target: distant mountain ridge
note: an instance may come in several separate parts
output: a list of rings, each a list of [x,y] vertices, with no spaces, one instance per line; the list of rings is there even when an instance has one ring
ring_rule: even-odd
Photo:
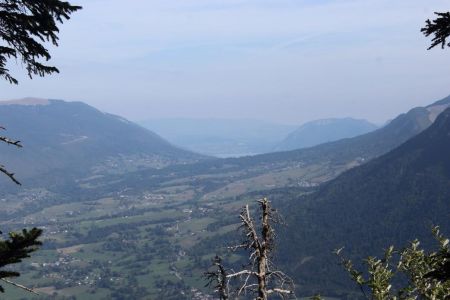
[[[2,106],[7,105],[26,105],[30,106],[35,105],[49,105],[51,100],[47,99],[35,98],[31,97],[27,97],[27,98],[11,100],[8,100],[0,101],[0,105]]]
[[[203,163],[205,167],[212,166],[216,169],[222,165],[226,165],[228,169],[233,166],[248,167],[253,167],[262,163],[270,164],[274,164],[286,162],[303,162],[308,163],[320,161],[332,161],[336,163],[344,163],[356,159],[366,161],[386,153],[395,148],[427,128],[433,123],[433,116],[443,111],[445,108],[450,106],[450,96],[425,107],[416,107],[407,112],[400,115],[394,119],[387,125],[372,132],[359,136],[340,140],[323,144],[308,148],[288,151],[277,152],[239,158],[231,158]]]
[[[365,120],[349,118],[334,118],[330,119],[325,119],[313,121],[306,123],[287,136],[274,150],[283,151],[305,148],[315,146],[323,143],[330,142],[346,138],[350,138],[370,132],[378,128],[377,126]]]
[[[209,190],[208,194],[203,196],[203,199],[225,199],[230,196],[235,196],[254,191],[264,191],[276,188],[317,186],[336,177],[347,170],[363,164],[392,150],[430,126],[433,120],[430,111],[435,114],[443,109],[446,104],[450,105],[450,98],[446,98],[446,102],[438,109],[436,105],[415,108],[406,113],[399,116],[382,128],[360,136],[323,144],[314,147],[283,152],[278,152],[237,158],[215,159],[200,162],[190,165],[175,165],[159,170],[144,170],[128,174],[126,179],[117,178],[111,179],[117,185],[120,180],[123,187],[131,185],[137,189],[144,185],[148,186],[152,182],[156,184],[166,181],[180,180],[184,182],[190,182],[197,176],[203,179],[203,183],[197,180],[192,184],[198,185],[205,184],[204,190]]]
[[[179,146],[196,152],[218,157],[237,157],[247,155],[252,155],[269,152],[290,132],[297,126],[278,124],[264,121],[241,119],[203,119],[181,118],[170,118],[168,119],[158,119],[148,120],[140,122],[141,125],[157,133],[174,144]]]
[[[348,171],[326,184],[314,194],[298,199],[284,199],[286,206],[282,209],[285,213],[289,226],[280,246],[282,250],[281,257],[290,257],[284,262],[289,271],[296,276],[297,280],[315,288],[306,292],[320,292],[324,294],[338,296],[334,291],[353,286],[341,267],[337,267],[337,259],[331,256],[331,250],[344,246],[346,255],[358,261],[370,255],[381,255],[382,250],[392,244],[400,248],[417,237],[426,245],[430,245],[431,236],[430,229],[432,225],[439,225],[446,234],[450,234],[450,108],[446,108],[430,127],[392,151],[361,166]],[[308,259],[304,264],[291,262],[300,262]],[[437,108],[433,105],[426,108]]]
[[[60,100],[52,100],[27,98],[19,100],[0,102],[0,124],[6,128],[6,135],[22,141],[24,149],[17,149],[3,145],[1,152],[1,163],[11,170],[17,173],[18,178],[25,178],[60,171],[88,174],[102,168],[106,172],[122,172],[132,165],[144,167],[161,167],[176,163],[194,162],[205,157],[177,148],[154,133],[120,117],[102,112],[82,102],[67,102]]]
[[[214,191],[213,197],[227,197],[227,190],[255,191],[288,186],[313,186],[334,178],[346,170],[365,163],[392,150],[430,126],[434,117],[450,103],[450,97],[425,107],[419,107],[399,116],[382,128],[360,136],[323,144],[311,148],[236,158],[216,159],[204,159],[205,157],[173,146],[155,134],[137,125],[131,123],[119,117],[106,114],[80,103],[71,105],[90,111],[88,122],[81,122],[67,103],[57,101],[45,106],[37,105],[28,106],[18,105],[10,105],[0,106],[0,121],[12,117],[12,124],[2,123],[12,130],[8,134],[24,141],[25,148],[20,150],[4,147],[6,160],[2,160],[13,171],[28,177],[38,174],[48,174],[40,177],[46,185],[50,181],[55,184],[66,177],[65,170],[96,176],[100,174],[109,174],[113,176],[107,180],[118,186],[118,181],[136,187],[148,185],[151,180],[189,179],[197,175],[214,176],[219,173],[221,178],[216,178],[214,185],[224,187]],[[93,128],[97,128],[104,133],[98,135],[100,143],[90,143],[93,139],[86,139],[85,129],[75,131],[77,123]],[[56,148],[40,147],[38,151],[33,151],[29,144],[38,137],[42,145],[49,141],[59,141]],[[41,126],[38,115],[49,109],[54,112],[44,118],[51,126]],[[61,132],[54,128],[68,126],[72,129],[67,132]],[[46,134],[38,135],[47,131],[52,132],[46,141]],[[28,117],[20,113],[21,110],[27,111]],[[54,155],[51,149],[56,149],[58,156]],[[134,134],[124,134],[130,129]],[[21,118],[30,121],[20,123]],[[15,114],[11,114],[7,110],[12,109]],[[63,107],[68,111],[61,114]],[[111,128],[117,128],[111,131],[110,122],[114,124]],[[127,173],[126,180],[121,174]],[[101,127],[96,121],[101,120]]]

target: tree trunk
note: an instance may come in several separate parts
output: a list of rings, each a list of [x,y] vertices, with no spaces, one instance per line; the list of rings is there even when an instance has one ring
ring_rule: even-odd
[[[260,254],[258,260],[258,296],[257,300],[267,300],[266,274],[268,267],[268,247],[270,247],[270,233],[271,229],[270,224],[270,215],[268,201],[266,198],[261,201],[262,213],[262,242],[259,250]]]

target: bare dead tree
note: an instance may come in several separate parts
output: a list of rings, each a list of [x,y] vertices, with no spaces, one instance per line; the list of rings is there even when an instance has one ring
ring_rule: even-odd
[[[273,252],[275,245],[275,231],[272,224],[280,222],[275,210],[271,208],[270,201],[266,198],[258,201],[261,212],[261,223],[259,229],[251,216],[248,204],[243,208],[240,214],[241,225],[240,229],[244,235],[244,240],[242,244],[228,248],[234,251],[241,249],[249,251],[249,263],[247,269],[236,271],[231,270],[231,273],[221,272],[220,270],[225,270],[222,265],[220,260],[215,262],[218,271],[209,273],[214,282],[218,283],[215,288],[219,293],[223,290],[227,291],[225,300],[229,297],[228,289],[231,280],[240,280],[239,288],[235,292],[236,299],[251,292],[256,295],[256,300],[266,300],[273,295],[277,295],[283,299],[295,298],[293,281],[283,272],[275,269],[272,259]]]

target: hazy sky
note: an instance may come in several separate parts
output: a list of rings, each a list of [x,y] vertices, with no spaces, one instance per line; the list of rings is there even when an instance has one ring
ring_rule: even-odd
[[[59,67],[61,74],[41,79],[28,80],[16,64],[11,66],[20,81],[19,87],[0,82],[0,100],[29,96],[84,101],[102,110],[121,115],[133,120],[181,116],[188,117],[253,118],[289,123],[298,123],[317,118],[352,116],[382,122],[414,106],[427,104],[450,94],[450,49],[426,51],[429,41],[419,33],[425,19],[432,17],[433,11],[450,10],[450,2],[446,0],[335,0],[74,0],[70,2],[84,6],[83,11],[76,13],[71,20],[62,26],[60,47],[52,50],[53,56],[52,63]]]

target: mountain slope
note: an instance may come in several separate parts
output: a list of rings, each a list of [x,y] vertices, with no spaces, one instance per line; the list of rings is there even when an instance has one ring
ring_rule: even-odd
[[[224,170],[233,171],[247,169],[261,168],[267,170],[274,170],[291,166],[300,163],[304,165],[313,164],[320,162],[338,165],[346,164],[355,160],[362,161],[367,161],[373,158],[384,154],[400,145],[407,140],[421,132],[432,124],[433,116],[443,111],[445,107],[450,106],[450,96],[440,101],[438,105],[433,104],[426,107],[417,107],[404,114],[402,114],[385,126],[375,131],[356,137],[323,144],[313,147],[291,151],[277,152],[245,157],[221,159],[207,161],[196,164],[194,169],[189,170],[181,166],[175,167],[173,171],[202,173],[212,171],[216,173]]]
[[[300,283],[315,287],[323,293],[332,293],[338,291],[350,283],[341,268],[336,265],[337,259],[332,257],[331,251],[342,246],[346,247],[345,254],[359,260],[370,255],[379,255],[382,249],[392,244],[400,247],[417,237],[427,244],[430,240],[430,229],[433,224],[440,225],[447,234],[450,229],[450,107],[440,115],[432,126],[394,150],[360,167],[354,168],[326,184],[317,193],[298,199],[285,199],[287,204],[283,209],[290,225],[281,242],[282,256],[290,259],[282,261]]]
[[[430,126],[432,124],[435,115],[443,111],[446,107],[450,106],[450,96],[426,107],[417,107],[412,109],[408,112],[400,115],[385,126],[372,132],[356,137],[323,144],[310,148],[288,151],[271,153],[233,159],[233,158],[208,162],[204,163],[205,167],[212,166],[216,168],[222,165],[231,168],[235,165],[241,167],[252,167],[261,164],[270,164],[296,162],[303,162],[308,163],[320,161],[332,161],[335,163],[344,163],[357,158],[362,158],[366,160],[379,156],[393,149]]]
[[[7,130],[6,135],[23,141],[24,148],[19,150],[11,147],[3,146],[1,162],[16,173],[19,179],[59,171],[88,174],[99,168],[106,172],[113,171],[121,172],[120,168],[125,168],[141,164],[148,167],[160,167],[175,163],[192,162],[202,158],[202,156],[176,148],[156,134],[120,117],[104,113],[86,104],[79,102],[67,102],[56,100],[30,99],[14,101],[0,102],[0,122]]]
[[[394,149],[410,138],[421,132],[432,124],[433,116],[437,114],[450,104],[450,97],[445,100],[444,106],[441,101],[438,106],[419,107],[399,116],[384,127],[370,133],[356,137],[323,144],[309,148],[284,152],[279,152],[238,158],[216,159],[204,161],[190,165],[177,165],[158,170],[143,170],[135,173],[131,173],[124,177],[108,178],[117,186],[122,184],[124,188],[132,186],[137,189],[152,184],[158,185],[166,181],[170,184],[176,182],[201,187],[201,199],[224,199],[249,192],[268,190],[279,187],[311,187],[335,178],[344,171],[365,163]],[[99,182],[95,184],[105,184]]]
[[[354,119],[350,118],[345,118],[341,119],[330,119],[318,120],[306,123],[296,130],[288,135],[274,150],[282,151],[305,148],[315,146],[323,143],[330,142],[346,138],[350,138],[370,132],[378,128],[377,126],[365,120]]]

